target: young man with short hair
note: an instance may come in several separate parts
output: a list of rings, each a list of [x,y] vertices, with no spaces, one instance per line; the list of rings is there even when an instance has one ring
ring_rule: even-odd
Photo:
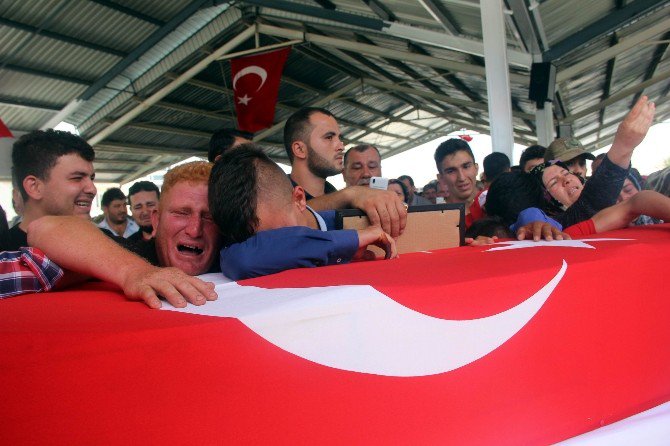
[[[447,203],[464,203],[466,211],[466,226],[469,226],[474,221],[469,209],[479,191],[476,185],[476,178],[478,171],[478,164],[475,162],[473,153],[468,143],[460,138],[452,138],[440,144],[436,150],[434,156],[438,172],[437,177],[439,182],[449,194],[445,199]]]
[[[133,184],[129,189],[128,200],[132,215],[140,229],[129,237],[130,240],[141,241],[149,241],[153,236],[153,228],[151,220],[151,215],[154,209],[157,209],[160,196],[160,191],[157,185],[150,181],[140,181]]]
[[[344,148],[338,125],[333,115],[326,109],[307,107],[296,111],[287,121],[284,128],[284,145],[293,169],[289,177],[293,186],[301,186],[305,192],[306,199],[311,207],[317,210],[324,210],[350,208],[357,208],[364,211],[373,225],[381,225],[382,229],[395,237],[401,234],[406,224],[407,211],[402,202],[393,192],[372,189],[362,186],[351,186],[339,191],[326,181],[327,177],[341,173],[343,169],[343,152]]]
[[[79,136],[67,132],[50,129],[45,131],[37,130],[21,136],[13,145],[12,156],[12,171],[14,187],[18,189],[23,201],[23,217],[20,223],[9,230],[5,249],[13,251],[28,245],[26,232],[29,224],[43,216],[52,215],[74,215],[89,220],[91,205],[97,192],[94,182],[95,176],[93,162],[95,155],[91,146]]]
[[[138,224],[134,221],[128,218],[126,197],[120,188],[111,188],[104,192],[101,200],[101,204],[104,215],[104,219],[97,226],[111,232],[114,236],[128,238],[139,230]]]
[[[339,174],[343,169],[344,148],[339,127],[333,115],[327,109],[307,107],[296,111],[287,121],[284,128],[284,144],[287,155],[291,163],[292,171],[289,177],[294,186],[299,185],[305,189],[307,200],[334,192],[336,188],[326,181],[327,177]]]

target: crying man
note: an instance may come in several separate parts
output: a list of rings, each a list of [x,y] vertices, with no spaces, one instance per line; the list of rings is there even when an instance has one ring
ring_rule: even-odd
[[[218,266],[217,258],[220,247],[220,236],[218,228],[211,218],[208,203],[208,183],[212,165],[207,162],[192,162],[175,167],[165,175],[158,208],[152,215],[152,224],[156,231],[155,238],[157,260],[160,266],[169,266],[178,268],[190,275],[198,275],[209,272],[213,266]]]

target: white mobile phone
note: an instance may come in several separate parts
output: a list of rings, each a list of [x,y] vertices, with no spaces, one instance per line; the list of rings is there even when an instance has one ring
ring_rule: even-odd
[[[436,197],[436,204],[441,204],[446,203],[445,198],[443,197]]]
[[[387,178],[379,177],[371,177],[369,185],[371,188],[383,190],[387,190],[389,181]]]

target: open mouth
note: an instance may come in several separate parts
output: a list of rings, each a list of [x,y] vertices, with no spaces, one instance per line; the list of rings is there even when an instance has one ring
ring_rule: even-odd
[[[203,250],[195,246],[179,244],[178,246],[177,244],[177,250],[182,253],[191,253],[197,255],[203,254]]]
[[[75,204],[76,206],[83,207],[89,207],[91,206],[91,202],[87,201],[76,201]]]

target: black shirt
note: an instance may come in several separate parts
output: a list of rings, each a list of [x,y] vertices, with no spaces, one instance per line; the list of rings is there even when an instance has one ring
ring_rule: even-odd
[[[27,233],[20,229],[18,224],[8,230],[5,237],[3,246],[0,247],[0,251],[16,251],[23,247],[28,247],[27,237]]]
[[[337,187],[336,189],[332,184],[327,181],[326,180],[324,187],[324,194],[329,194],[337,191]],[[305,196],[306,200],[310,200],[314,198],[315,197],[310,194],[305,189]],[[293,187],[299,186],[298,182],[297,184],[289,174],[288,176],[293,186]]]

